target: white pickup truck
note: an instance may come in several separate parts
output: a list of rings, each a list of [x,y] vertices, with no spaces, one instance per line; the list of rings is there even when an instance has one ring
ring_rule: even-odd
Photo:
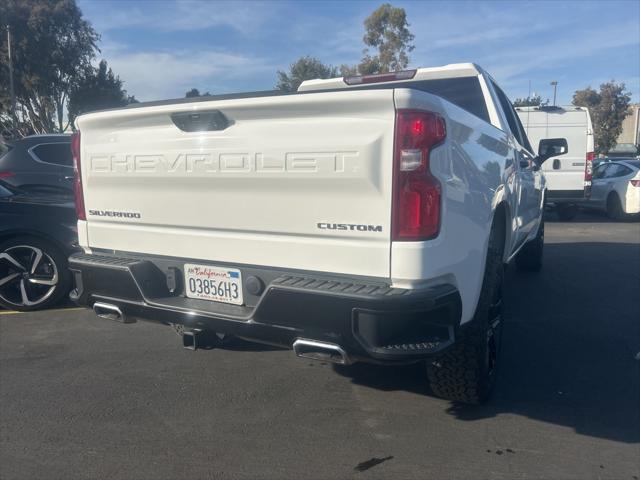
[[[544,140],[535,154],[507,97],[485,71],[471,63],[385,74],[307,81],[293,94],[265,92],[151,103],[79,116],[72,146],[76,172],[75,186],[79,239],[84,251],[69,258],[76,285],[71,298],[102,316],[126,323],[141,319],[182,326],[184,346],[194,349],[206,341],[230,335],[293,349],[298,356],[347,364],[352,362],[403,363],[424,362],[432,391],[447,399],[472,403],[483,402],[491,392],[499,357],[503,266],[513,258],[522,269],[537,270],[541,267],[544,230],[542,220],[545,183],[539,167],[546,158],[567,152],[565,139]]]

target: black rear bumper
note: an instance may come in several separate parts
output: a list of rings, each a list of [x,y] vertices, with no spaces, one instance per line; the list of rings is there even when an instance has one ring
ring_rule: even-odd
[[[578,203],[583,201],[588,198],[588,193],[586,189],[581,190],[546,190],[546,200],[551,203],[559,204],[566,203]]]
[[[419,290],[394,289],[382,282],[320,274],[304,274],[252,267],[240,267],[243,278],[258,277],[265,284],[261,293],[252,296],[244,286],[246,305],[242,306],[185,298],[181,282],[183,265],[191,260],[128,255],[92,254],[74,254],[69,259],[69,266],[74,275],[76,287],[70,295],[76,303],[89,307],[98,302],[116,306],[125,316],[163,323],[181,324],[189,328],[237,335],[247,339],[279,345],[289,349],[299,337],[339,345],[353,360],[383,362],[406,362],[428,357],[441,352],[454,343],[461,315],[461,301],[457,289],[450,285],[440,285]]]

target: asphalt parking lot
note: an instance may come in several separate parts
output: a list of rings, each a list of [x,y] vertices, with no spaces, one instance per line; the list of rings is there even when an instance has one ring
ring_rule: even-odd
[[[640,471],[640,223],[611,223],[601,216],[583,214],[571,223],[548,222],[544,269],[540,274],[521,275],[510,269],[507,273],[503,362],[496,393],[490,403],[481,407],[461,407],[430,396],[421,367],[386,368],[360,365],[338,368],[297,358],[290,352],[238,341],[225,349],[185,351],[171,329],[144,323],[123,325],[96,318],[92,312],[70,308],[27,314],[0,312],[0,479],[39,478],[60,479],[297,478],[434,478],[575,479],[602,478],[639,480]]]

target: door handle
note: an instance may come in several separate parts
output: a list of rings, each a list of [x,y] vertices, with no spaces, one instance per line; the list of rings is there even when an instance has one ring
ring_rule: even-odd
[[[74,176],[64,176],[63,178],[66,180],[73,180],[74,178]]]

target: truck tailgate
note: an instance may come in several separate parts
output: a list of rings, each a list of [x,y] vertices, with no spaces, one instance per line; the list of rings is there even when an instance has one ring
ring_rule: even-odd
[[[207,101],[106,111],[82,116],[76,121],[81,133],[81,170],[87,219],[84,246],[208,261],[388,277],[390,273],[390,232],[394,113],[393,90],[370,90]],[[220,130],[185,132],[175,125],[172,114],[222,112],[230,126]]]

